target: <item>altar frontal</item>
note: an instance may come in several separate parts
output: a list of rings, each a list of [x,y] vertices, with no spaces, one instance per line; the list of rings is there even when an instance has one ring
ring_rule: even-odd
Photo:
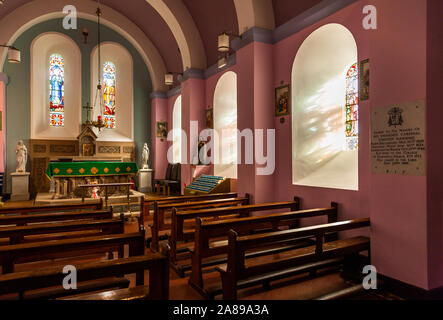
[[[134,162],[94,162],[50,162],[46,171],[46,175],[52,182],[53,199],[70,198],[79,198],[84,196],[83,190],[78,186],[88,184],[98,184],[127,183],[131,182],[131,178],[138,172],[138,165]],[[108,188],[109,195],[123,195],[127,193],[127,188],[122,186],[113,186]],[[98,198],[102,192],[103,187],[99,186],[96,188],[91,188],[87,190],[86,196],[92,198]]]

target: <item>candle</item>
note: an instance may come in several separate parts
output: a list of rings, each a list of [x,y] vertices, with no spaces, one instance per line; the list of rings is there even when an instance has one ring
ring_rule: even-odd
[[[98,115],[98,122],[101,122],[101,117],[102,119],[101,115]]]

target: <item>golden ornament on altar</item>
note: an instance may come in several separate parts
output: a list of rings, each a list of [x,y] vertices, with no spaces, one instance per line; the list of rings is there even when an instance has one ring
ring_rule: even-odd
[[[115,168],[115,170],[118,174],[120,172],[120,168],[116,167],[118,168]]]
[[[73,170],[70,168],[65,171],[69,174],[72,174]]]
[[[57,168],[55,168],[53,172],[56,174],[59,174],[60,172],[61,171]]]
[[[86,171],[82,168],[80,170],[79,168],[79,173],[82,174]]]
[[[96,174],[97,174],[99,170],[95,167],[91,168],[91,173],[95,175]]]
[[[108,167],[107,169],[106,167],[104,170],[104,173],[108,173],[109,171]]]
[[[131,170],[130,166],[129,168],[128,166],[126,169],[127,172],[130,172]]]

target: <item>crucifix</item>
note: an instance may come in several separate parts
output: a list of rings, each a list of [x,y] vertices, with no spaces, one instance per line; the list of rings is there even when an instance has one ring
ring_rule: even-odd
[[[90,120],[90,112],[93,108],[89,106],[89,104],[88,102],[86,106],[83,106],[83,108],[87,110],[87,119],[85,123],[86,125],[90,125],[92,124]]]

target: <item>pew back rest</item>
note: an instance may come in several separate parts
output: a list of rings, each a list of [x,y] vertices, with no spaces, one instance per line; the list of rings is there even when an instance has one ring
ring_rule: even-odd
[[[4,208],[0,208],[0,215],[13,214],[41,213],[58,212],[67,212],[85,210],[91,211],[92,210],[103,210],[103,201],[101,198],[100,201],[91,203],[68,204],[39,206],[25,207]]]
[[[171,219],[172,226],[171,237],[178,241],[184,240],[184,224],[186,220],[194,220],[198,218],[220,217],[224,216],[237,215],[241,217],[246,217],[250,216],[252,212],[256,212],[272,210],[289,209],[292,211],[298,211],[300,207],[300,203],[297,197],[294,201],[280,202],[251,205],[246,205],[230,207],[208,208],[185,211],[179,211],[175,208],[173,209]],[[194,234],[188,234],[192,238]]]
[[[112,210],[98,210],[100,211],[72,212],[62,212],[29,214],[19,215],[8,215],[0,216],[0,225],[25,225],[31,223],[53,222],[56,221],[80,220],[95,219],[112,219],[113,215]]]
[[[333,203],[330,208],[322,208],[303,210],[292,212],[271,214],[271,215],[226,220],[205,222],[200,218],[196,218],[195,243],[196,249],[199,247],[202,257],[209,256],[215,254],[226,252],[226,246],[221,246],[214,248],[209,247],[211,240],[226,237],[228,233],[231,229],[235,231],[239,234],[245,234],[255,229],[275,229],[280,226],[295,226],[300,219],[314,217],[327,216],[329,222],[337,220],[337,206]]]
[[[279,231],[267,233],[248,236],[239,236],[237,232],[231,229],[228,234],[228,255],[227,272],[235,272],[239,274],[246,273],[249,275],[254,272],[246,272],[247,267],[245,264],[245,252],[253,250],[259,250],[276,244],[280,245],[290,243],[306,237],[315,237],[316,241],[315,251],[310,255],[321,258],[324,252],[324,238],[326,234],[361,228],[370,226],[370,218],[343,221],[306,227],[289,230]],[[298,259],[309,260],[308,256],[299,257],[295,256],[288,259],[295,262]],[[278,264],[282,265],[282,261],[275,262],[278,268]],[[268,269],[272,269],[271,263],[267,264]],[[254,268],[260,269],[258,266]]]
[[[114,260],[84,263],[75,265],[77,272],[77,278],[78,282],[88,281],[102,278],[115,277],[119,277],[128,274],[137,273],[148,269],[150,274],[149,298],[154,299],[168,299],[169,277],[169,271],[167,255],[159,253],[154,254],[150,253],[144,255]],[[37,270],[20,272],[0,275],[0,294],[7,294],[58,286],[62,283],[66,275],[63,271],[63,266],[55,266]]]

